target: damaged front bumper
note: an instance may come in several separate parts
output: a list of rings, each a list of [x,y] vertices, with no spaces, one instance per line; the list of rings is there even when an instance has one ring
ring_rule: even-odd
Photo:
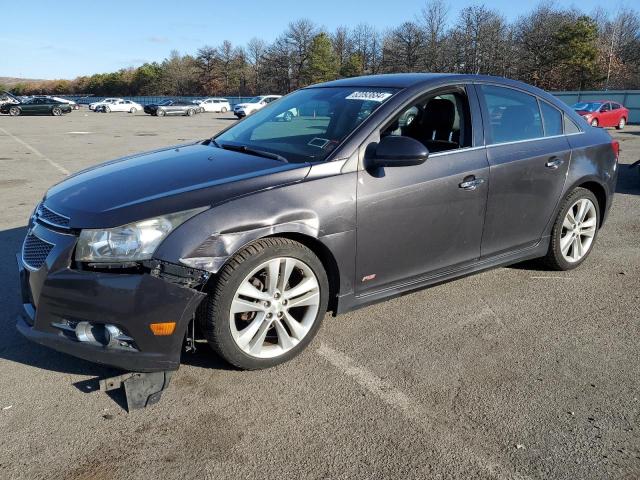
[[[143,372],[174,370],[178,368],[186,330],[198,305],[206,295],[199,290],[208,278],[208,273],[163,262],[148,261],[140,272],[127,273],[74,269],[72,260],[77,236],[48,229],[36,223],[28,234],[47,244],[48,252],[42,264],[34,268],[32,259],[25,260],[24,252],[17,256],[24,313],[17,320],[17,328],[27,338],[37,343],[89,361],[132,371]],[[157,336],[151,330],[150,323],[176,322],[176,327],[171,335]]]

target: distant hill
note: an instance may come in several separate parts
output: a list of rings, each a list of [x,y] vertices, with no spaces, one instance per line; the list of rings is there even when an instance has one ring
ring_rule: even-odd
[[[29,79],[25,78],[5,77],[1,77],[0,75],[0,84],[9,87],[11,87],[17,84],[22,83],[28,83],[44,81],[41,79]]]

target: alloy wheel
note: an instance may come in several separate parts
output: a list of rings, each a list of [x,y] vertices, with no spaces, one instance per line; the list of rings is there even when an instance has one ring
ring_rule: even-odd
[[[296,346],[310,331],[316,320],[320,303],[320,288],[318,279],[312,269],[301,260],[289,257],[279,257],[262,263],[245,277],[236,290],[229,312],[232,337],[238,347],[247,355],[260,358],[273,358],[284,354]]]
[[[596,127],[598,126],[598,121],[597,119],[593,119],[591,122],[591,126]]]
[[[626,122],[624,118],[621,118],[618,125],[618,129],[620,129],[620,130],[624,128],[626,124]]]
[[[60,108],[53,108],[52,113],[53,116],[60,116],[61,114],[62,113]]]
[[[9,114],[12,116],[18,116],[20,113],[20,109],[16,107],[11,107],[9,111]]]
[[[597,215],[596,208],[593,202],[587,198],[581,198],[574,203],[568,210],[562,225],[560,240],[560,249],[564,259],[571,264],[580,261],[589,251],[591,247],[596,233],[597,225]]]

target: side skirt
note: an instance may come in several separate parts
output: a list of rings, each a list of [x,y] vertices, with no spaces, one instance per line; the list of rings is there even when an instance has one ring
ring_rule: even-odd
[[[545,237],[537,244],[528,248],[479,260],[472,264],[461,268],[439,273],[435,275],[427,275],[411,281],[397,284],[377,291],[361,295],[349,294],[338,297],[337,314],[344,313],[389,299],[466,276],[486,270],[509,265],[541,257],[547,254],[550,237]]]

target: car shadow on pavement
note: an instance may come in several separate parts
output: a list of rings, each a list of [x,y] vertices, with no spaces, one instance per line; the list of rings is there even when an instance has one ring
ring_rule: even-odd
[[[640,195],[640,166],[633,167],[628,164],[619,164],[618,177],[616,187],[616,193],[636,195]]]

